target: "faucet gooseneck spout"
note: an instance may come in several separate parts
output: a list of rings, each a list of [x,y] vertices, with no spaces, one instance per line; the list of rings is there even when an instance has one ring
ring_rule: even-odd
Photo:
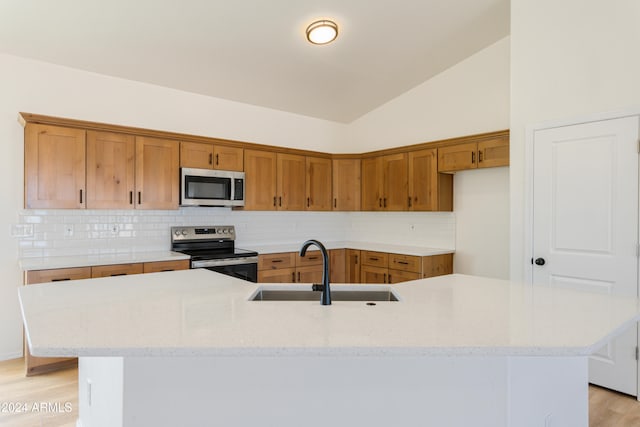
[[[300,256],[304,257],[309,246],[314,245],[318,247],[322,254],[323,260],[323,266],[322,285],[319,286],[315,285],[313,287],[314,290],[318,290],[319,287],[322,292],[321,299],[321,305],[331,305],[331,297],[329,279],[329,260],[328,253],[326,249],[322,243],[316,240],[312,239],[305,242],[300,250]]]

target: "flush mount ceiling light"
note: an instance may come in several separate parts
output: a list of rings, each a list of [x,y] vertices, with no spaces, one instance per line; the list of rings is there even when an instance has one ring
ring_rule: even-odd
[[[311,23],[306,30],[307,40],[313,44],[322,45],[327,44],[335,40],[338,34],[338,27],[335,22],[328,20],[321,20]]]

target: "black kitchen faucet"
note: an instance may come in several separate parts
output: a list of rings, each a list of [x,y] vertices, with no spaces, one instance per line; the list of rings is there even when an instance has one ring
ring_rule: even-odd
[[[305,242],[300,250],[300,256],[304,257],[309,246],[314,245],[320,249],[323,259],[323,269],[322,284],[313,284],[312,290],[316,291],[322,291],[321,298],[321,305],[331,305],[331,297],[329,279],[329,259],[327,250],[323,244],[316,240],[312,239]]]

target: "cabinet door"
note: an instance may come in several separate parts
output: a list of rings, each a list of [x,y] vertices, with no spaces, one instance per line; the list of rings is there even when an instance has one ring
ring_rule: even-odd
[[[372,284],[384,284],[388,283],[387,279],[388,273],[388,268],[377,267],[366,265],[361,265],[361,283]]]
[[[501,138],[499,139],[495,139],[478,142],[478,168],[482,168],[504,166],[509,166],[509,138]]]
[[[439,175],[437,165],[438,160],[437,153],[437,149],[426,149],[408,153],[408,192],[409,210],[420,211],[433,211],[438,210],[438,181]]]
[[[361,163],[360,159],[333,159],[332,172],[333,177],[332,181],[333,193],[333,210],[344,211],[356,211],[360,210],[361,198]]]
[[[322,283],[322,279],[323,269],[321,264],[317,265],[313,265],[301,267],[296,267],[296,283],[305,283],[318,284]]]
[[[301,211],[305,210],[306,177],[306,162],[304,156],[277,153],[277,191],[278,197],[277,210]]]
[[[411,272],[399,270],[395,270],[389,269],[388,272],[388,284],[392,284],[404,282],[412,280],[416,280],[421,278],[421,274],[416,272]]]
[[[383,210],[382,199],[383,177],[382,166],[382,159],[379,157],[362,159],[361,164],[362,181],[361,192],[361,209],[365,211]]]
[[[212,144],[187,142],[186,142],[180,142],[180,167],[211,169],[213,168],[213,156],[214,148]]]
[[[70,268],[27,271],[25,275],[25,284],[30,285],[30,284],[72,280],[87,279],[91,277],[91,267],[81,267],[79,268]],[[24,342],[24,353],[26,376],[30,376],[60,370],[73,366],[77,363],[77,359],[73,358],[53,357],[42,357],[32,356],[29,350],[26,340]]]
[[[295,274],[295,268],[282,268],[284,269],[266,270],[258,271],[258,283],[295,283],[296,279]]]
[[[104,132],[87,131],[86,156],[86,180],[87,184],[86,207],[90,209],[134,209],[135,173],[135,140],[133,136],[124,134]]]
[[[306,157],[306,210],[327,211],[332,210],[332,163],[330,158]]]
[[[27,124],[25,128],[25,208],[59,208],[78,209],[85,208],[85,131],[76,129],[55,126],[34,124]]]
[[[131,264],[121,264],[111,265],[93,266],[91,269],[91,278],[107,277],[127,275],[136,274],[143,274],[143,263],[133,263]]]
[[[169,261],[147,262],[143,263],[143,273],[165,272],[170,271],[182,270],[186,270],[190,268],[190,260],[176,260],[174,261]]]
[[[276,193],[276,154],[272,152],[253,150],[245,150],[244,154],[245,160],[245,210],[275,210],[277,198]]]
[[[175,141],[146,137],[136,137],[136,209],[178,209],[179,201],[179,143]]]
[[[408,178],[407,165],[407,153],[399,153],[401,154],[388,155],[382,157],[384,176],[383,209],[390,211],[402,211],[408,209],[407,180]]]
[[[329,250],[330,264],[330,282],[335,283],[346,283],[346,249],[335,249]]]
[[[438,148],[438,172],[452,172],[462,170],[473,169],[477,168],[477,143],[472,143],[459,144]]]
[[[360,283],[361,254],[361,250],[346,249],[346,256],[345,279],[345,283]]]
[[[215,145],[213,151],[213,165],[214,169],[244,172],[244,150],[241,148]]]
[[[423,257],[423,277],[425,278],[449,274],[453,274],[453,254],[444,254],[440,255],[429,256]]]

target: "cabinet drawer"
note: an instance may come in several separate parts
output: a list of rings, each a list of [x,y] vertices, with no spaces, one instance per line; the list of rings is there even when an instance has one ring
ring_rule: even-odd
[[[148,262],[143,264],[143,272],[146,273],[161,272],[179,270],[184,270],[189,269],[190,265],[190,260],[177,260],[175,261],[168,261],[152,262]]]
[[[362,261],[362,265],[374,266],[384,268],[388,268],[388,254],[386,253],[370,251],[362,251],[361,254]]]
[[[317,250],[309,250],[303,258],[298,254],[296,254],[296,266],[301,266],[318,265],[323,263],[323,260],[321,252]]]
[[[133,264],[123,264],[109,265],[95,266],[91,268],[91,277],[94,278],[116,276],[135,274],[143,274],[143,263],[135,263]]]
[[[258,283],[295,283],[295,268],[280,268],[278,269],[274,269],[258,270]]]
[[[258,266],[258,270],[262,270],[281,269],[291,268],[295,267],[295,258],[296,254],[292,252],[287,253],[279,253],[259,255]]]
[[[417,256],[404,255],[398,254],[389,254],[389,261],[388,265],[389,269],[400,270],[408,272],[421,273],[421,258]]]
[[[60,281],[74,280],[91,278],[91,267],[80,267],[78,268],[72,268],[52,269],[28,271],[26,273],[25,284],[31,284]]]
[[[421,274],[417,272],[413,272],[398,270],[388,269],[388,283],[393,284],[407,281],[420,279]]]

